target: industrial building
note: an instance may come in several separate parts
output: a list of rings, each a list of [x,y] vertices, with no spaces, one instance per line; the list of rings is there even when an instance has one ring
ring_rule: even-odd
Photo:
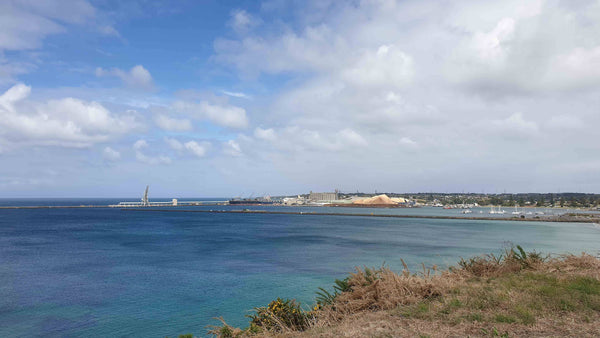
[[[335,201],[339,200],[339,193],[337,189],[336,188],[335,192],[324,192],[318,193],[310,191],[309,197],[308,199],[313,202],[322,201]]]

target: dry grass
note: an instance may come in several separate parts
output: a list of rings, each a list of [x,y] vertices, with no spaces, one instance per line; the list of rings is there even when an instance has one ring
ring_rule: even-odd
[[[552,258],[542,256],[537,253],[526,253],[518,247],[508,250],[500,257],[488,255],[460,261],[459,266],[442,272],[431,273],[425,269],[419,276],[410,273],[407,268],[398,275],[385,267],[378,269],[357,269],[349,278],[350,291],[341,293],[328,305],[313,314],[309,330],[301,331],[287,330],[275,332],[264,329],[257,333],[263,336],[308,337],[385,337],[408,336],[425,337],[472,336],[505,337],[509,336],[570,337],[600,336],[600,259],[584,254],[577,256],[571,255]],[[233,336],[246,336],[258,334],[254,331],[231,330]],[[228,336],[212,331],[219,336]]]
[[[393,309],[400,305],[411,304],[421,300],[439,297],[451,286],[451,279],[446,276],[422,277],[412,275],[405,270],[402,274],[398,275],[386,267],[375,270],[366,268],[352,273],[348,284],[353,292],[344,292],[337,297],[332,305],[324,309],[320,317],[335,320],[349,314],[365,311],[371,311]]]

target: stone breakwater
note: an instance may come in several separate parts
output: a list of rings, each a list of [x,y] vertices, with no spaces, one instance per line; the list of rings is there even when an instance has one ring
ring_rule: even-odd
[[[508,217],[504,218],[494,217],[472,217],[450,216],[428,215],[397,215],[368,213],[335,213],[313,212],[299,212],[256,210],[180,210],[174,209],[134,208],[123,209],[123,210],[132,211],[161,212],[176,212],[199,213],[255,214],[270,214],[293,215],[320,216],[335,216],[358,217],[401,218],[436,219],[474,220],[512,221],[557,222],[580,223],[600,223],[600,214],[571,214],[556,216],[518,217]]]
[[[481,220],[506,221],[560,222],[577,223],[591,223],[600,224],[600,214],[586,213],[571,213],[560,215],[547,215],[528,217],[523,216],[504,217],[466,216],[428,215],[407,215],[387,214],[365,213],[339,213],[317,212],[310,211],[304,212],[299,211],[251,210],[246,209],[242,210],[194,210],[173,208],[170,206],[155,206],[148,208],[139,208],[133,207],[121,208],[121,210],[134,211],[167,212],[217,213],[254,214],[271,214],[294,215],[335,216],[360,217],[406,218],[429,219]],[[115,206],[101,205],[76,205],[70,206],[0,206],[0,210],[3,209],[75,209],[82,208],[115,209]],[[204,204],[204,206],[217,206],[222,204]]]

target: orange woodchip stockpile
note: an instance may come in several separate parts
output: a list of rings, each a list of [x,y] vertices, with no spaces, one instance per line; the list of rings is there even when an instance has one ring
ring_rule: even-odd
[[[398,203],[393,200],[386,195],[385,194],[381,194],[373,197],[357,200],[353,201],[353,204],[364,205],[397,205]]]

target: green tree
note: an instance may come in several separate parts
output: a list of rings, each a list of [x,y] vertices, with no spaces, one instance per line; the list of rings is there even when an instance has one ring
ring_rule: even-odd
[[[489,203],[492,205],[498,205],[502,204],[502,200],[496,196],[492,196]]]
[[[582,196],[579,200],[579,204],[584,207],[589,207],[590,205],[588,197],[584,195],[585,196]]]
[[[508,201],[505,201],[504,205],[507,206],[513,206],[515,203],[513,195],[511,194],[509,197]]]
[[[571,207],[575,207],[577,206],[577,202],[575,198],[576,197],[571,196],[569,200],[569,206]]]
[[[545,204],[544,198],[543,195],[540,195],[539,200],[538,200],[536,205],[539,207],[543,207]]]

